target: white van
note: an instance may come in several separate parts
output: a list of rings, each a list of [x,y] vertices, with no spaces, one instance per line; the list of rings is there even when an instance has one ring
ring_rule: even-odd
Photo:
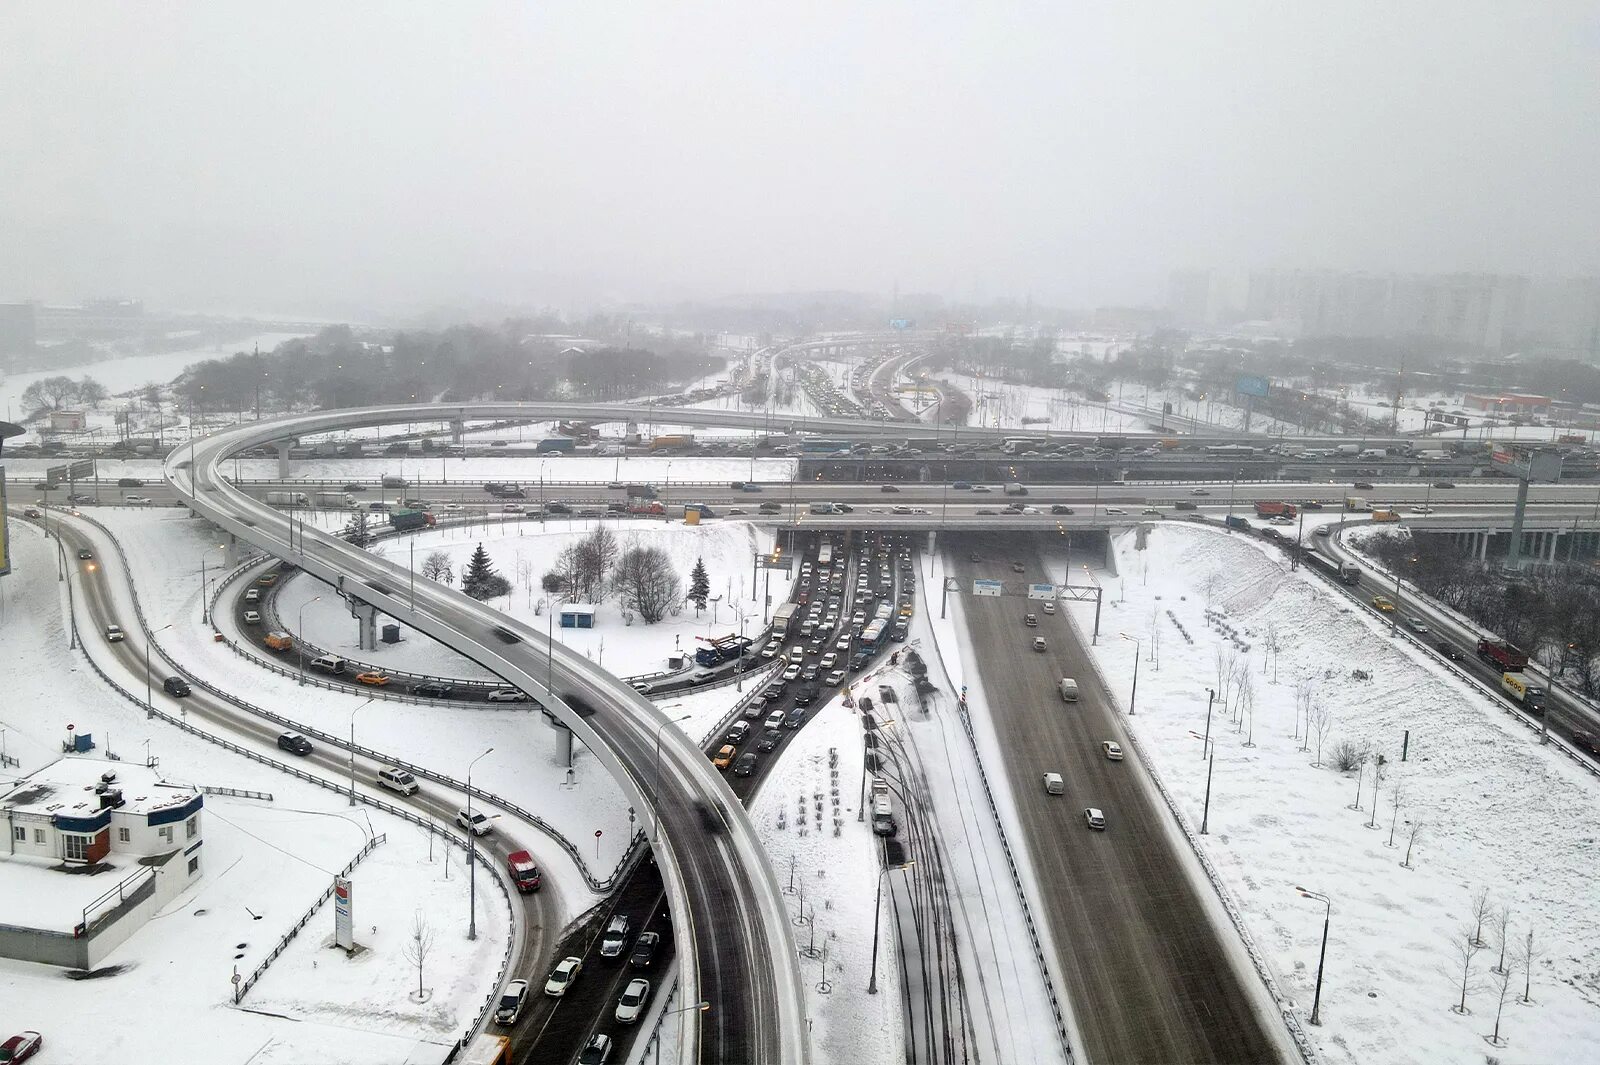
[[[1064,780],[1060,773],[1053,772],[1044,774],[1043,781],[1046,792],[1050,795],[1064,795]]]
[[[347,661],[341,657],[334,655],[322,655],[313,659],[309,664],[313,668],[335,675],[344,673]]]
[[[1062,677],[1059,683],[1059,692],[1065,702],[1078,702],[1079,694],[1078,684],[1075,679],[1070,677]]]
[[[419,785],[415,778],[408,772],[395,767],[387,767],[380,770],[377,777],[377,785],[407,796],[414,794],[419,790]]]

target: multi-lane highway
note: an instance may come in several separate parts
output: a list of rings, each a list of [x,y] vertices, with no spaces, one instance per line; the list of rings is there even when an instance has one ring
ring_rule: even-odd
[[[401,408],[321,414],[247,426],[211,437],[169,459],[165,474],[191,507],[230,533],[284,558],[461,652],[537,698],[599,756],[640,811],[643,822],[662,836],[657,851],[680,950],[680,983],[688,1000],[705,999],[714,1005],[684,1027],[676,1055],[685,1060],[804,1062],[809,1056],[796,958],[788,941],[788,923],[782,897],[753,830],[717,773],[696,748],[671,734],[658,738],[669,720],[631,689],[581,656],[548,644],[542,635],[457,592],[427,582],[408,595],[405,570],[308,528],[293,538],[288,518],[230,486],[218,465],[236,451],[281,436],[347,428],[372,421],[415,419],[415,408]]]
[[[1279,1023],[1266,1015],[1259,985],[1223,942],[1232,930],[1219,928],[1185,867],[1176,857],[1168,812],[1158,804],[1130,750],[1109,695],[1099,687],[1088,650],[1076,640],[1064,612],[1044,615],[1033,601],[1015,597],[963,597],[962,606],[970,646],[1005,762],[1005,773],[1038,883],[1038,891],[1088,1062],[1268,1062],[1282,1058]],[[1031,537],[957,538],[945,548],[950,572],[964,583],[976,577],[1048,581]],[[1041,781],[1048,771],[1064,776],[1065,795],[1048,795]],[[1060,678],[1075,677],[1081,691],[1076,704],[1062,701]],[[1090,806],[1105,812],[1105,831],[1090,829],[1083,813]],[[1128,753],[1123,761],[1108,761],[1102,742],[1119,742]],[[1039,627],[1025,627],[1026,613],[1036,613]],[[1046,651],[1033,650],[1034,637],[1044,637]],[[1026,576],[1014,575],[1011,563],[1021,562]]]

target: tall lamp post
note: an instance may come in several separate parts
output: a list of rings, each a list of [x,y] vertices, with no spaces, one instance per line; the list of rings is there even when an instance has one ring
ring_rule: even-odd
[[[1135,643],[1136,647],[1135,661],[1130,698],[1129,716],[1134,716],[1135,710],[1139,664],[1142,643],[1140,639],[1124,633],[1119,633],[1122,639]]]
[[[880,869],[880,875],[877,879],[877,888],[875,898],[873,941],[873,950],[868,990],[869,995],[878,993],[876,978],[876,966],[878,954],[879,926],[881,910],[881,902],[882,886],[887,873],[895,869],[903,870],[914,866],[915,861],[910,861],[898,866],[886,866]]]
[[[467,829],[469,844],[469,940],[476,940],[475,880],[476,860],[475,843],[477,835],[472,818],[472,799],[471,778],[472,770],[476,763],[494,751],[492,746],[470,762],[466,776],[466,797]]]
[[[153,718],[153,710],[151,676],[150,648],[155,634],[173,627],[173,622],[152,631],[145,638],[145,664],[147,693],[146,698],[147,718]]]
[[[349,805],[353,807],[356,803],[355,784],[355,732],[354,727],[356,714],[368,705],[375,701],[376,696],[367,699],[352,711],[350,721],[350,745],[348,761],[350,782],[349,787]]]
[[[1326,895],[1297,886],[1296,889],[1301,896],[1324,902],[1325,906],[1325,919],[1315,989],[1313,1009],[1310,1019],[1311,1024],[1320,1026],[1320,996],[1322,988],[1331,909],[1331,899]]]
[[[689,719],[693,714],[686,714],[679,717],[666,720],[658,724],[655,734],[654,773],[654,781],[652,791],[652,798],[655,808],[655,815],[653,829],[653,842],[659,842],[660,803],[659,798],[660,763],[660,742],[662,730],[668,725],[680,723]]]
[[[305,608],[311,604],[320,600],[321,596],[316,596],[299,607],[296,634],[296,644],[299,654],[299,683],[302,687],[305,683],[304,638],[303,612]]]

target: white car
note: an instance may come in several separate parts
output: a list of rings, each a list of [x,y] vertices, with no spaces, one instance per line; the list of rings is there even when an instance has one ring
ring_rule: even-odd
[[[1102,741],[1102,748],[1107,759],[1115,761],[1123,760],[1123,751],[1119,744],[1113,741]]]
[[[485,697],[486,701],[497,702],[519,702],[529,700],[527,694],[517,689],[509,688],[501,688],[489,691]]]
[[[846,674],[845,669],[835,669],[827,674],[824,683],[831,687],[840,685],[844,681]]]
[[[797,662],[788,665],[782,674],[782,679],[786,681],[791,681],[797,679],[801,671],[802,666]]]
[[[831,669],[838,660],[838,654],[830,651],[822,656],[820,663],[821,668],[826,669]]]
[[[502,509],[503,513],[514,514],[518,514],[523,513],[524,509],[523,504],[513,503],[509,503],[504,505]]]
[[[456,822],[460,827],[467,829],[477,836],[487,835],[493,829],[492,820],[480,811],[473,811],[469,814],[467,810],[463,809],[457,811]]]
[[[835,644],[836,649],[840,651],[848,651],[852,642],[852,638],[847,634],[838,639]]]
[[[1212,493],[1205,489],[1196,487],[1198,488],[1191,489],[1189,494],[1192,496],[1208,496]]]
[[[151,505],[152,501],[151,497],[137,496],[130,496],[125,497],[124,501],[126,505],[143,506]]]
[[[638,1020],[650,995],[651,986],[650,981],[642,978],[636,978],[629,981],[618,1002],[615,1013],[615,1018],[618,1023],[632,1023]]]
[[[246,610],[243,614],[243,619],[244,623],[253,625],[260,624],[261,620],[261,616],[259,612],[255,610]]]
[[[1091,829],[1104,831],[1106,825],[1105,818],[1103,812],[1097,808],[1086,808],[1084,814],[1087,826]]]
[[[761,653],[761,658],[769,660],[776,657],[782,648],[781,641],[774,640],[764,647]]]
[[[514,1025],[520,1017],[527,995],[529,984],[527,980],[519,979],[509,983],[497,1006],[494,1016],[495,1023],[504,1026]]]
[[[1127,513],[1124,509],[1116,507],[1104,507],[1104,512],[1109,515],[1121,515]]]
[[[105,637],[108,642],[120,642],[124,640],[125,634],[119,625],[111,624],[106,627],[105,633]]]
[[[560,997],[564,995],[582,970],[582,960],[574,956],[569,956],[562,959],[553,969],[544,987],[544,992],[547,996]]]
[[[1053,615],[1056,611],[1056,606],[1054,601],[1047,600],[1042,603],[1042,610],[1047,615]]]

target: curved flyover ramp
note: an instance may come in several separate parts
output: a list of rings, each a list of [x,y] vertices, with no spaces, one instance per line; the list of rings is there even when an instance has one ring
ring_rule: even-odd
[[[682,1027],[677,1059],[684,1062],[780,1062],[802,1064],[809,1060],[801,980],[779,886],[744,810],[700,750],[674,729],[654,705],[582,656],[549,642],[538,632],[453,589],[420,580],[411,599],[409,571],[313,529],[291,528],[289,517],[235,489],[219,474],[219,463],[241,450],[296,435],[402,421],[504,417],[508,407],[504,404],[481,407],[389,407],[293,416],[223,431],[173,453],[163,472],[176,493],[189,507],[227,532],[284,559],[451,647],[534,696],[602,760],[632,802],[652,836],[680,949],[680,985],[684,1002],[708,1001],[711,1006]]]

